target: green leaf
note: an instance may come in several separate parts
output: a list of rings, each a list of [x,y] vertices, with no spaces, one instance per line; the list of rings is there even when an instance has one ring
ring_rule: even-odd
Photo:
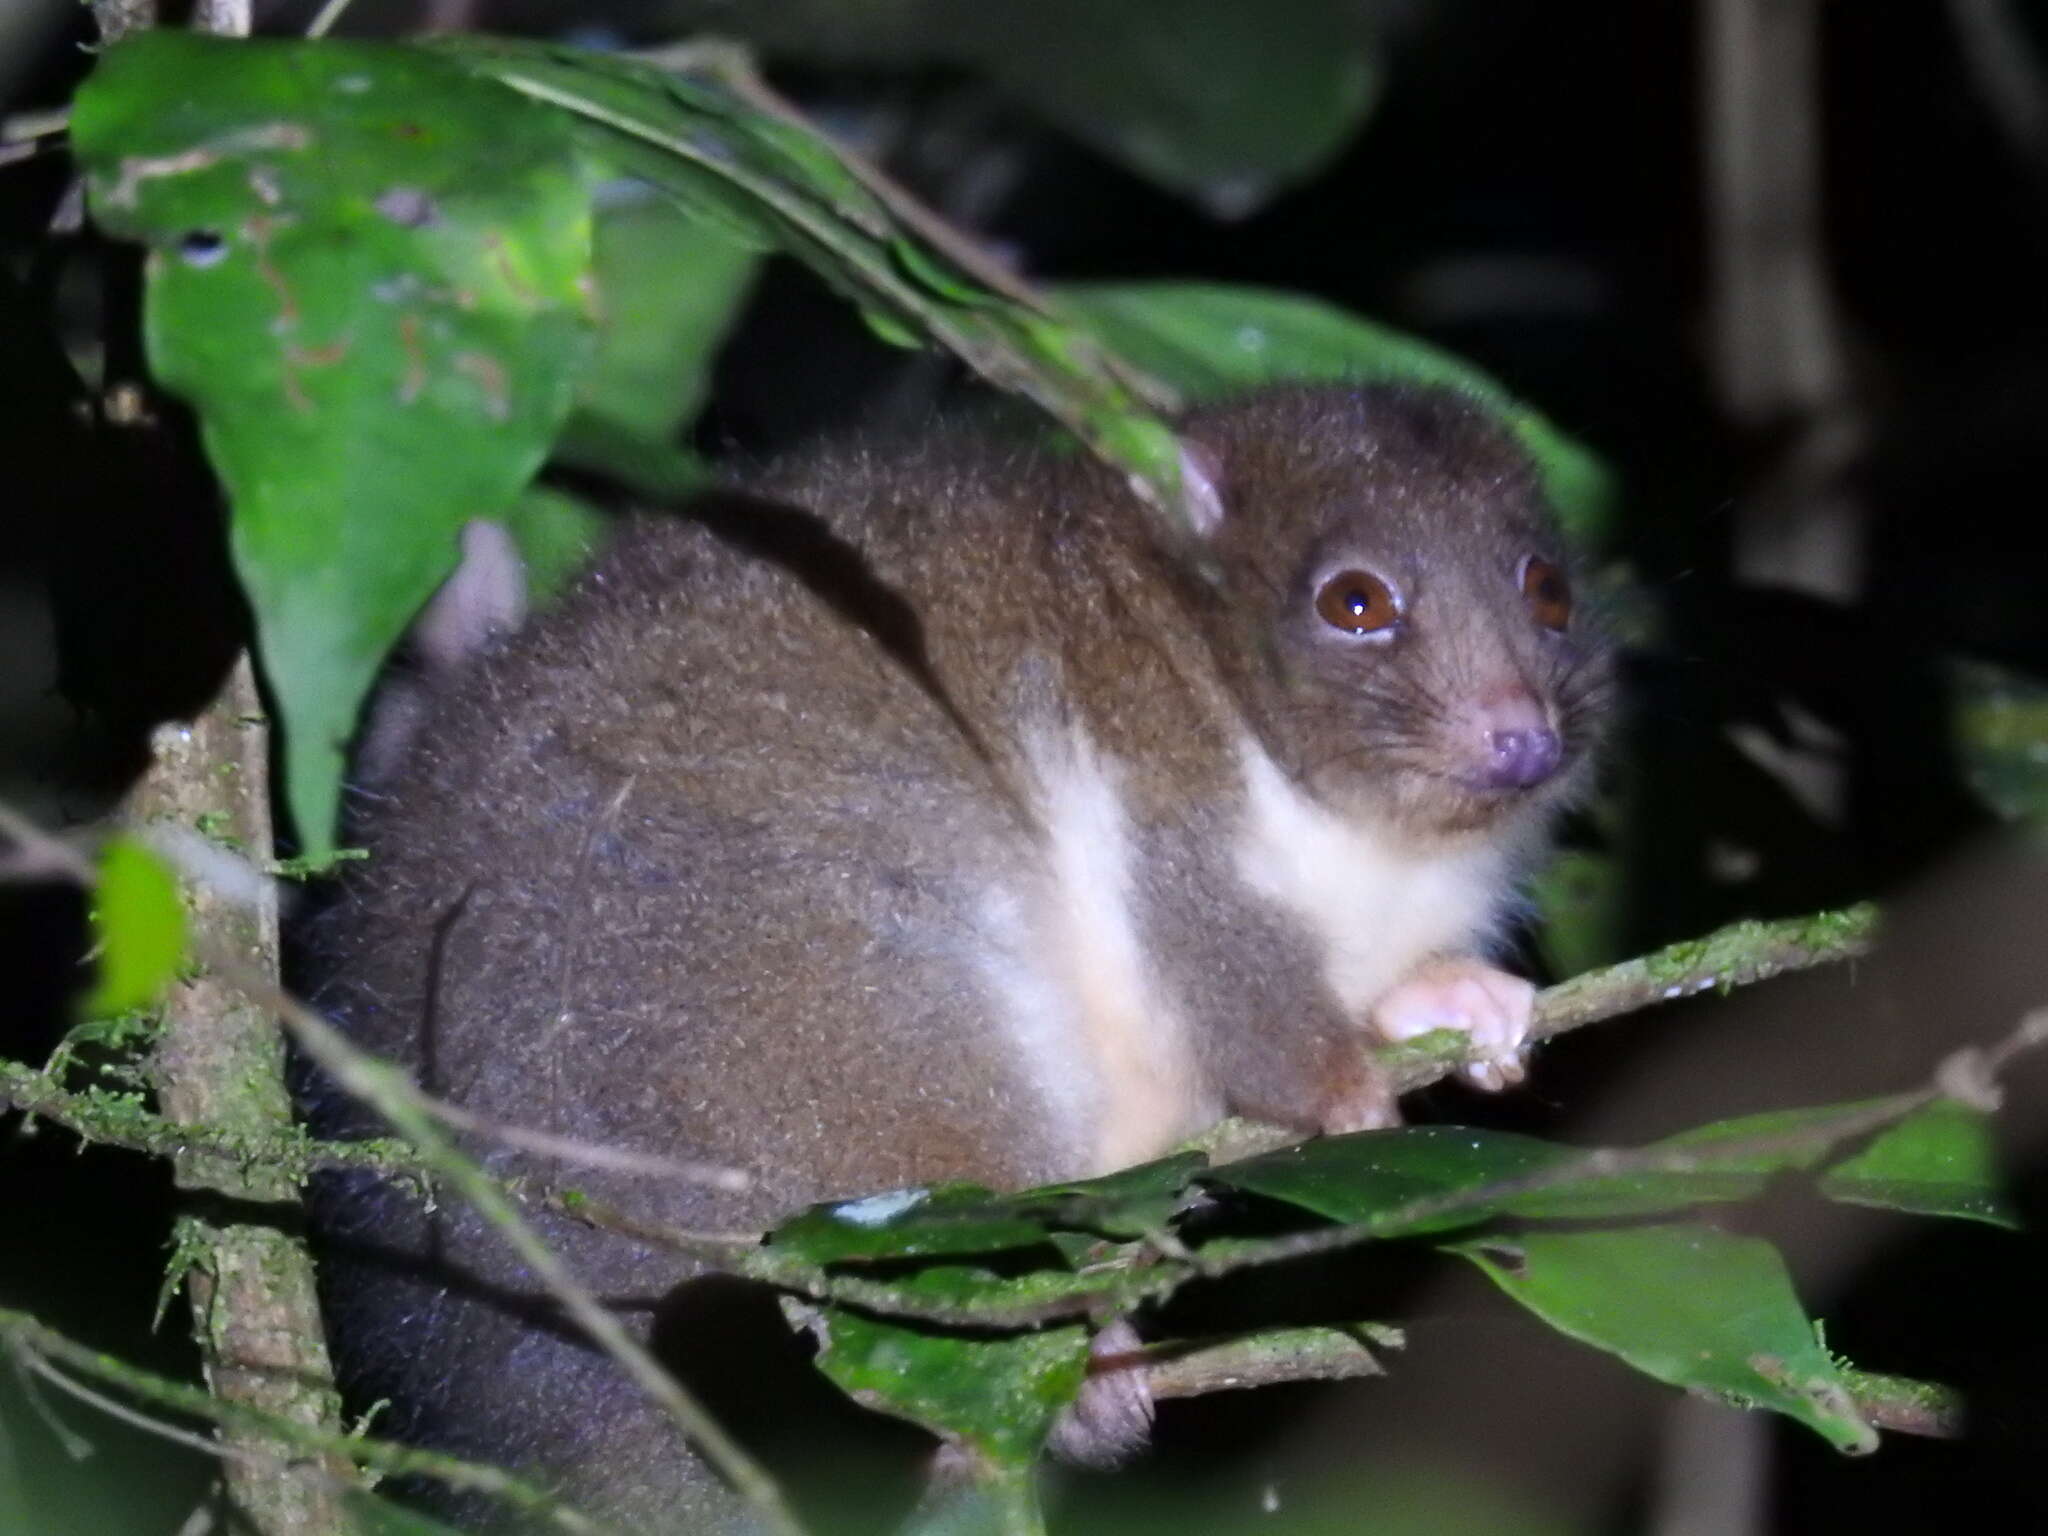
[[[1554,976],[1579,975],[1629,958],[1622,943],[1628,915],[1628,889],[1624,861],[1611,852],[1568,848],[1555,855],[1531,883],[1530,899],[1540,916],[1536,936],[1545,965]]]
[[[906,1189],[860,1199],[814,1206],[771,1232],[769,1242],[818,1265],[860,1259],[884,1259],[990,1253],[1042,1245],[1047,1239],[1042,1223],[1016,1213],[1013,1204],[980,1186],[960,1183],[926,1188]]]
[[[547,603],[591,559],[602,542],[608,524],[605,516],[583,499],[552,487],[536,485],[525,488],[503,513],[503,520],[523,560],[529,601],[538,606]]]
[[[1949,667],[1952,730],[1965,778],[1976,795],[2000,817],[2048,825],[2048,683],[2014,670],[1976,661],[1955,661]]]
[[[1877,1434],[1856,1412],[1840,1372],[1798,1303],[1781,1259],[1768,1243],[1692,1223],[1606,1231],[1537,1231],[1452,1245],[1450,1250],[1474,1262],[1511,1296],[1561,1332],[1614,1354],[1661,1382],[1775,1410],[1805,1424],[1846,1453],[1863,1454],[1875,1448]]]
[[[1865,1138],[1913,1113],[1915,1105],[1907,1098],[1895,1097],[1768,1111],[1727,1118],[1690,1129],[1651,1145],[1674,1153],[1695,1155],[1722,1170],[1765,1177],[1786,1170],[1810,1170],[1823,1165],[1848,1143]]]
[[[1431,1125],[1322,1138],[1209,1171],[1204,1181],[1287,1202],[1335,1221],[1361,1223],[1390,1218],[1412,1204],[1561,1168],[1584,1155],[1575,1149],[1512,1133]],[[1387,1236],[1410,1235],[1470,1225],[1498,1214],[1498,1203],[1488,1202],[1453,1212],[1390,1224]]]
[[[1135,1239],[1163,1229],[1188,1201],[1194,1178],[1208,1167],[1207,1157],[1198,1152],[1187,1152],[1097,1178],[1035,1188],[1013,1199],[1012,1207],[1025,1215],[1041,1212],[1047,1223],[1060,1229],[1086,1231],[1124,1239]]]
[[[99,961],[97,982],[80,1005],[81,1015],[90,1019],[148,1007],[177,972],[186,952],[187,916],[175,876],[158,857],[135,840],[123,837],[110,841],[99,854],[91,917],[98,933]]]
[[[1170,432],[1149,410],[1145,390],[1117,369],[1091,334],[969,270],[924,237],[921,218],[866,182],[828,139],[747,99],[713,63],[669,73],[643,61],[558,47],[462,36],[437,44],[447,56],[569,114],[590,159],[643,180],[695,217],[722,219],[737,233],[788,252],[849,298],[884,335],[921,337],[951,352],[995,387],[1034,400],[1101,456],[1135,475],[1134,486],[1162,508],[1179,504],[1178,454]]]
[[[1989,1117],[1964,1103],[1942,1098],[1880,1134],[1865,1150],[1830,1169],[1820,1182],[1820,1192],[1834,1200],[1919,1214],[1958,1217],[2016,1230],[2021,1224],[2002,1193]]]
[[[631,183],[614,195],[629,199],[603,211],[596,224],[595,263],[603,320],[595,356],[557,449],[558,458],[614,476],[641,494],[670,499],[694,489],[705,479],[705,466],[681,439],[701,408],[713,362],[751,286],[760,259],[757,249]]]
[[[1378,95],[1379,74],[1369,11],[1347,0],[1283,0],[1252,7],[1230,0],[1044,0],[1032,7],[1028,28],[1007,0],[893,0],[887,5],[848,6],[835,0],[759,0],[720,19],[720,32],[756,42],[776,56],[898,69],[915,62],[937,62],[982,72],[1046,119],[1134,171],[1199,201],[1220,217],[1241,217],[1282,188],[1315,172],[1350,138]]]
[[[462,1536],[456,1528],[402,1507],[379,1495],[356,1488],[344,1488],[341,1492],[348,1513],[348,1536]]]
[[[1197,199],[1218,217],[1238,218],[1325,164],[1351,136],[1377,97],[1378,75],[1355,9],[1326,0],[1287,0],[1254,6],[1231,0],[1037,0],[1028,27],[1019,28],[1009,7],[984,5],[967,55],[1060,126],[1163,185]]]
[[[1431,344],[1309,298],[1258,288],[1177,282],[1065,285],[1054,292],[1063,305],[1086,320],[1116,354],[1198,399],[1222,398],[1274,380],[1404,382],[1460,390],[1495,413],[1535,459],[1546,491],[1570,535],[1587,545],[1598,541],[1611,524],[1615,495],[1611,474],[1597,458],[1475,366]]]
[[[815,1206],[774,1230],[770,1242],[813,1263],[987,1254],[1055,1244],[1056,1239],[1085,1233],[1071,1251],[1085,1250],[1103,1236],[1131,1240],[1165,1228],[1189,1197],[1192,1178],[1207,1165],[1203,1154],[1191,1151],[1103,1176],[1002,1195],[968,1183],[901,1190],[867,1198]],[[920,1269],[913,1279],[927,1294],[960,1300],[1002,1291],[1007,1300],[1023,1300],[1071,1292],[1079,1282],[1055,1265],[1048,1272],[1002,1279],[972,1271],[958,1272],[978,1279],[945,1281],[943,1269]]]
[[[868,1279],[905,1308],[904,1316],[917,1317],[921,1309],[952,1308],[959,1314],[976,1307],[983,1317],[1031,1315],[1042,1316],[1059,1304],[1084,1296],[1094,1306],[1109,1297],[1136,1300],[1132,1293],[1142,1288],[1146,1276],[1126,1266],[1079,1273],[1064,1266],[1065,1249],[1055,1241],[1067,1233],[1040,1234],[1042,1247],[1032,1250],[1032,1256],[1045,1259],[1041,1267],[1012,1269],[1017,1263],[1020,1250],[977,1250],[990,1256],[1001,1251],[1006,1265],[1003,1273],[969,1264],[932,1263],[913,1268],[890,1268],[882,1278]],[[1098,1259],[1120,1252],[1095,1240]],[[862,1304],[887,1311],[880,1301],[862,1297]],[[992,1322],[990,1326],[1023,1326],[1012,1322]],[[874,1255],[885,1260],[896,1255]]]
[[[224,40],[165,29],[139,33],[108,51],[74,103],[72,129],[95,218],[108,232],[148,243],[145,337],[154,373],[197,409],[209,455],[230,496],[234,558],[254,612],[261,655],[281,706],[287,800],[308,852],[330,855],[341,765],[360,702],[389,647],[454,563],[458,528],[470,518],[500,515],[532,477],[567,412],[592,340],[590,190],[564,119],[428,51],[388,45]]]
[[[1087,1375],[1089,1331],[1078,1323],[1006,1335],[967,1335],[920,1329],[839,1308],[825,1308],[814,1328],[821,1346],[816,1362],[829,1378],[866,1407],[917,1423],[948,1441],[968,1447],[992,1466],[1024,1470],[1036,1457],[1057,1415],[1077,1394]]]
[[[1828,1169],[1818,1182],[1818,1192],[1831,1199],[1922,1214],[1971,1219],[2009,1228],[2019,1225],[2001,1191],[1988,1116],[1963,1104],[1944,1099],[1922,1104],[1908,1095],[1736,1117],[1700,1127],[1656,1144],[1675,1152],[1696,1152],[1722,1170],[1764,1177],[1785,1170]],[[1837,1162],[1845,1146],[1868,1140],[1862,1149]]]
[[[1529,1219],[1583,1219],[1640,1215],[1747,1197],[1762,1187],[1763,1172],[1721,1167],[1611,1175],[1586,1151],[1507,1132],[1432,1125],[1324,1138],[1212,1171],[1204,1180],[1288,1202],[1339,1222],[1380,1224],[1379,1236],[1404,1237],[1456,1229],[1505,1216]],[[1540,1179],[1542,1188],[1514,1190],[1513,1183]]]
[[[1339,1222],[1376,1225],[1385,1238],[1445,1231],[1503,1217],[1525,1219],[1606,1219],[1651,1214],[1750,1198],[1776,1175],[1822,1167],[1848,1144],[1876,1134],[1872,1147],[1829,1174],[1820,1187],[1830,1197],[2004,1223],[1984,1125],[1953,1106],[1917,1110],[1911,1096],[1761,1113],[1709,1123],[1639,1149],[1658,1165],[1609,1173],[1611,1156],[1505,1132],[1455,1127],[1410,1127],[1325,1138],[1206,1172],[1203,1181],[1280,1199]]]

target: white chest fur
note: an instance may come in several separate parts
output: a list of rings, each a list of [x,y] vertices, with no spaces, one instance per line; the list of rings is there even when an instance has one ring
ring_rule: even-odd
[[[994,940],[984,964],[992,998],[1043,1106],[1079,1160],[1102,1172],[1157,1154],[1214,1122],[1222,1106],[1198,1065],[1188,1020],[1143,942],[1136,907],[1136,852],[1119,770],[1077,727],[1043,734],[1030,744],[1031,791],[1043,841],[1034,867],[1004,872],[987,892],[981,915],[983,933]],[[1371,826],[1341,818],[1304,795],[1256,745],[1242,747],[1245,810],[1235,851],[1237,872],[1251,890],[1286,910],[1318,944],[1325,983],[1342,1006],[1362,1023],[1376,1000],[1424,959],[1440,952],[1469,952],[1496,919],[1507,863],[1497,848],[1415,851]]]
[[[1039,736],[1029,747],[1033,797],[1044,839],[1042,864],[1024,876],[1022,900],[1005,897],[988,910],[1010,913],[1023,951],[998,979],[998,1004],[1050,1108],[1065,1115],[1088,1142],[1091,1168],[1104,1172],[1155,1155],[1213,1122],[1221,1107],[1203,1085],[1185,1020],[1145,950],[1136,913],[1134,847],[1118,768],[1076,727]]]
[[[1321,942],[1326,982],[1342,1004],[1361,1021],[1377,999],[1428,955],[1468,951],[1487,936],[1497,917],[1507,878],[1506,856],[1483,842],[1466,849],[1416,850],[1374,825],[1340,817],[1305,795],[1255,742],[1245,741],[1240,749],[1246,788],[1246,811],[1236,852],[1238,872],[1249,886],[1294,915]]]

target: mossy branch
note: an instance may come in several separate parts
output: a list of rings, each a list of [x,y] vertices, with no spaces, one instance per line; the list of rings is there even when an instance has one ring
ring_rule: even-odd
[[[1533,1038],[1542,1039],[1646,1008],[1664,1000],[1714,990],[1724,992],[1778,975],[1860,957],[1869,951],[1879,918],[1875,908],[1865,905],[1790,920],[1741,923],[1563,982],[1537,994]],[[150,1112],[134,1093],[67,1088],[50,1074],[0,1057],[0,1104],[60,1125],[87,1141],[165,1157],[196,1149],[227,1165],[265,1167],[297,1182],[321,1170],[366,1170],[427,1185],[433,1169],[408,1142],[397,1138],[321,1141],[294,1127],[282,1132],[233,1133],[212,1125],[181,1123]],[[1383,1058],[1405,1093],[1448,1076],[1467,1060],[1464,1038],[1446,1030],[1384,1051]],[[1199,1140],[1199,1145],[1217,1155],[1242,1152],[1246,1141],[1296,1140],[1299,1133],[1232,1120]],[[592,1209],[571,1191],[539,1190],[568,1215],[589,1216]],[[744,1244],[707,1237],[694,1250],[713,1262]],[[7,829],[18,841],[34,834],[12,818]],[[534,1185],[503,1185],[516,1195],[531,1195]]]
[[[1652,953],[1580,975],[1540,991],[1535,1000],[1529,1040],[1537,1043],[1594,1023],[1643,1011],[1660,1003],[1709,992],[1725,993],[1788,973],[1856,959],[1869,953],[1879,925],[1880,909],[1869,903],[1787,919],[1736,922],[1699,938],[1674,943]],[[1398,1094],[1406,1094],[1445,1079],[1473,1059],[1468,1035],[1441,1029],[1375,1052]],[[1298,1130],[1233,1118],[1222,1123],[1193,1143],[1222,1163],[1299,1141]]]
[[[208,1202],[192,1201],[178,1214],[167,1294],[183,1283],[207,1380],[220,1398],[265,1411],[261,1424],[293,1420],[315,1431],[340,1432],[341,1413],[325,1342],[311,1256],[294,1231],[296,1224],[219,1215]],[[288,1141],[296,1130],[281,1038],[269,1013],[246,987],[203,965],[178,978],[163,1001],[163,1023],[147,1067],[162,1113],[173,1122],[204,1125],[228,1141]],[[149,769],[129,800],[124,817],[139,828],[209,826],[243,848],[269,849],[268,733],[249,658],[243,655],[220,694],[196,720],[157,731]],[[235,1514],[260,1536],[340,1536],[349,1528],[337,1491],[351,1471],[345,1460],[308,1467],[277,1456],[270,1430],[250,1420],[223,1420],[226,1493]],[[240,903],[202,882],[186,881],[182,890],[192,933],[248,974],[275,976],[278,963],[277,906],[272,886],[253,904]],[[169,1151],[180,1189],[220,1193],[239,1209],[297,1208],[298,1180],[267,1158],[220,1155],[190,1137]]]
[[[74,1133],[88,1143],[169,1158],[188,1152],[202,1153],[212,1165],[235,1171],[261,1167],[298,1185],[314,1171],[361,1170],[418,1182],[424,1191],[426,1169],[416,1151],[401,1139],[385,1138],[356,1141],[320,1141],[296,1126],[281,1132],[240,1133],[210,1125],[182,1123],[150,1110],[140,1093],[96,1087],[67,1089],[54,1073],[0,1057],[0,1105]]]
[[[677,1252],[722,1271],[809,1297],[949,1326],[1026,1327],[1065,1317],[1119,1311],[1170,1292],[1187,1277],[1179,1264],[1106,1270],[1052,1295],[1024,1301],[999,1296],[942,1303],[903,1295],[899,1287],[817,1265],[759,1245],[757,1237],[691,1233],[648,1222],[569,1187],[532,1180],[496,1182],[469,1165],[502,1199],[544,1206],[597,1227]],[[1877,921],[1874,909],[1864,907],[1780,922],[1747,922],[1551,987],[1537,997],[1537,1033],[1544,1037],[1710,988],[1725,989],[1866,953]],[[423,1192],[446,1175],[446,1164],[426,1157],[404,1140],[336,1142],[314,1140],[298,1130],[275,1136],[226,1134],[213,1127],[177,1124],[151,1114],[131,1095],[65,1091],[46,1074],[0,1060],[0,1101],[64,1126],[87,1140],[163,1155],[198,1147],[223,1160],[281,1170],[296,1180],[319,1168],[359,1168],[410,1180]],[[1451,1073],[1465,1059],[1463,1038],[1446,1032],[1390,1050],[1390,1068],[1407,1089]],[[1231,1121],[1204,1142],[1219,1159],[1295,1139],[1295,1132]],[[1317,1243],[1336,1242],[1333,1234],[1318,1232]],[[421,1097],[406,1083],[408,1102]]]

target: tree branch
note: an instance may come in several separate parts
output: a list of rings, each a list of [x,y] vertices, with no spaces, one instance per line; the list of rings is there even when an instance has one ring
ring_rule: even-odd
[[[1868,904],[1773,921],[1747,920],[1551,986],[1536,995],[1529,1038],[1535,1044],[1594,1023],[1638,1012],[1661,1003],[1711,991],[1722,993],[1788,973],[1858,958],[1869,953],[1881,918],[1878,907]],[[1407,1094],[1444,1079],[1472,1060],[1470,1037],[1454,1030],[1438,1030],[1374,1052],[1397,1094]],[[1302,1139],[1298,1129],[1232,1118],[1191,1142],[1220,1164],[1277,1149]]]
[[[1290,1382],[1351,1379],[1388,1374],[1373,1349],[1399,1350],[1405,1342],[1401,1330],[1381,1325],[1357,1325],[1349,1327],[1309,1327],[1282,1329],[1211,1342],[1171,1342],[1149,1346],[1141,1353],[1151,1393],[1155,1399],[1181,1398]],[[1113,1357],[1104,1363],[1113,1367],[1118,1363]]]
[[[188,1203],[174,1226],[174,1277],[184,1280],[207,1381],[221,1398],[265,1410],[265,1424],[285,1420],[336,1435],[342,1425],[308,1251],[286,1224],[230,1219]],[[270,1146],[296,1133],[281,1038],[267,1010],[234,980],[203,966],[176,980],[162,1005],[163,1026],[148,1067],[163,1114],[170,1121],[202,1125],[221,1138]],[[240,847],[267,851],[271,844],[267,780],[267,726],[246,653],[213,703],[191,724],[161,726],[152,742],[153,761],[124,812],[132,825],[204,828]],[[226,1495],[234,1509],[260,1536],[340,1536],[348,1527],[337,1489],[351,1473],[348,1462],[329,1459],[316,1469],[294,1464],[280,1453],[269,1428],[223,1420]],[[202,882],[187,881],[183,888],[192,933],[251,973],[274,977],[279,960],[275,887],[265,883],[254,906],[245,905]],[[228,1156],[188,1139],[170,1153],[180,1188],[218,1192],[239,1207],[297,1207],[297,1179],[266,1158]]]

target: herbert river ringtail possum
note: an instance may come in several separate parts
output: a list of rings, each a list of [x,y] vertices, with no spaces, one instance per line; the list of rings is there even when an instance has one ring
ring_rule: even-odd
[[[957,1177],[1010,1187],[1099,1172],[1158,1154],[1231,1111],[1320,1131],[1387,1123],[1393,1111],[1362,1046],[1446,1025],[1475,1034],[1482,1087],[1515,1077],[1531,989],[1479,961],[1555,809],[1582,783],[1611,688],[1607,646],[1575,605],[1568,560],[1527,455],[1489,415],[1447,392],[1299,387],[1195,413],[1182,425],[1203,526],[1180,546],[1103,465],[963,434],[902,452],[830,450],[626,531],[560,604],[471,666],[432,705],[397,774],[367,797],[359,833],[372,849],[314,935],[330,1005],[363,1043],[415,1069],[425,1088],[490,1119],[757,1173],[743,1196],[575,1171],[574,1183],[682,1228],[755,1229],[807,1202]],[[718,1523],[718,1495],[611,1366],[550,1321],[545,1298],[474,1217],[359,1185],[329,1200],[340,1348],[370,1390],[397,1397],[440,1444],[537,1468],[599,1509],[695,1531]],[[656,1304],[686,1277],[674,1257],[563,1224],[550,1230],[601,1294]]]

